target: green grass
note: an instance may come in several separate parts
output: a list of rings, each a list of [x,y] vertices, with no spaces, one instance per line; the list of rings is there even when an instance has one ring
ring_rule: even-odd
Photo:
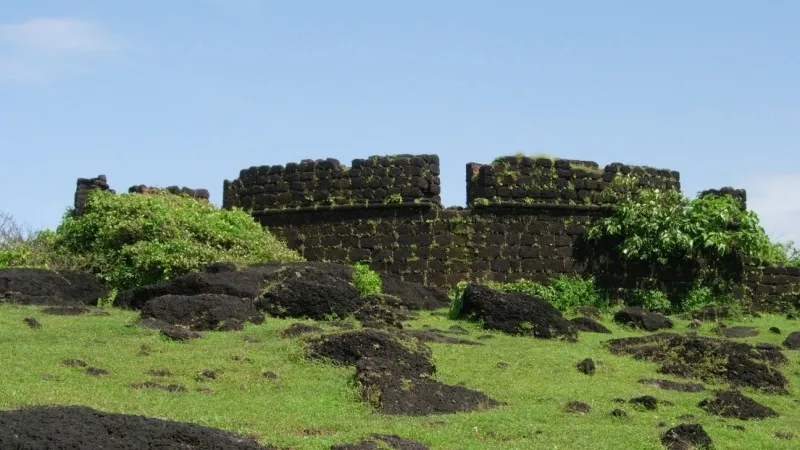
[[[423,442],[433,449],[663,449],[658,439],[667,428],[679,424],[681,414],[694,414],[720,449],[795,449],[798,441],[773,438],[774,431],[797,431],[800,418],[798,395],[800,352],[785,351],[791,362],[784,372],[790,379],[790,396],[764,395],[747,389],[742,392],[781,413],[779,418],[745,422],[708,415],[695,405],[712,393],[678,393],[636,383],[642,377],[666,378],[654,373],[657,365],[610,354],[601,343],[611,338],[645,334],[616,327],[607,317],[602,322],[615,333],[608,335],[582,333],[578,344],[508,336],[481,330],[474,324],[454,321],[425,312],[405,328],[435,327],[443,330],[456,323],[470,330],[471,337],[494,334],[482,347],[431,343],[439,379],[453,385],[461,382],[509,405],[483,412],[421,417],[395,417],[376,414],[361,402],[352,378],[355,369],[304,360],[301,341],[278,338],[277,331],[297,321],[270,318],[261,326],[248,324],[243,332],[208,332],[204,338],[184,343],[170,342],[153,330],[128,326],[138,314],[111,308],[109,316],[58,317],[41,314],[37,308],[0,304],[0,352],[5,363],[0,391],[0,409],[39,404],[80,404],[106,411],[139,414],[202,424],[258,437],[261,443],[304,449],[326,449],[335,443],[359,441],[372,433],[388,433]],[[800,328],[797,324],[774,315],[742,322],[760,328],[761,335],[743,341],[780,343],[787,333]],[[613,399],[649,394],[676,404],[651,412],[613,403]],[[182,384],[189,390],[183,393],[130,389],[129,384],[148,380]],[[109,371],[108,376],[85,376],[83,368],[60,366],[59,361],[76,358]],[[581,400],[593,406],[588,416],[568,414],[563,410],[570,400]],[[577,362],[589,356],[599,363],[595,376],[585,376],[574,369]],[[204,368],[219,371],[217,380],[199,382],[194,379]],[[629,420],[617,420],[608,414],[618,406],[628,411]],[[32,330],[22,320],[29,315],[37,316],[43,328]],[[146,374],[151,369],[169,369],[174,376],[162,378]],[[279,375],[278,381],[268,380],[261,374],[270,370]],[[244,343],[243,336],[260,337],[261,343]],[[685,331],[687,322],[676,318],[676,330]],[[201,385],[213,388],[213,394],[195,391]],[[784,334],[769,334],[768,327],[778,326]],[[708,335],[713,324],[704,324],[699,333]],[[141,346],[149,346],[149,356],[140,355]],[[729,425],[744,425],[746,432],[734,430]],[[499,361],[510,363],[510,368],[499,368]]]

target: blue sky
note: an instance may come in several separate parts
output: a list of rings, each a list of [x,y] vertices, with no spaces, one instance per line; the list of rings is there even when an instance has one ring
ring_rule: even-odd
[[[223,178],[234,179],[242,168],[333,156],[349,166],[352,159],[376,154],[437,153],[442,163],[443,202],[447,205],[465,204],[464,165],[518,152],[543,152],[570,158],[660,166],[680,171],[686,194],[727,185],[747,189],[751,205],[775,238],[800,240],[800,15],[800,1],[533,1],[406,0],[401,2],[297,0],[91,1],[0,0],[0,210],[35,228],[55,227],[72,200],[76,178],[106,174],[112,187],[122,192],[134,184],[209,188],[214,203],[220,204]]]

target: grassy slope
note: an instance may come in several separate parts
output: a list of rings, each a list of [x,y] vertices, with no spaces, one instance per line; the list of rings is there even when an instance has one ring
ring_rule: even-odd
[[[248,325],[243,332],[207,333],[206,338],[185,343],[170,342],[152,330],[126,326],[137,314],[112,309],[110,316],[59,317],[40,314],[36,307],[16,307],[0,304],[0,354],[5,362],[0,390],[0,409],[37,404],[81,404],[108,411],[130,413],[188,421],[258,436],[261,442],[303,449],[324,449],[335,443],[358,441],[373,432],[392,433],[427,443],[432,449],[565,449],[586,448],[609,449],[662,449],[658,439],[664,430],[681,422],[677,416],[694,413],[720,449],[794,449],[798,440],[779,440],[772,436],[775,431],[798,431],[799,415],[800,352],[786,351],[791,361],[785,372],[791,379],[791,396],[761,395],[745,389],[745,394],[777,410],[782,417],[761,422],[726,420],[706,414],[695,405],[711,393],[678,393],[638,384],[640,377],[657,377],[655,365],[609,354],[600,344],[611,336],[583,333],[578,344],[496,335],[484,347],[431,344],[441,380],[451,384],[464,383],[510,405],[485,412],[412,418],[384,416],[372,413],[359,400],[351,370],[303,360],[300,340],[281,339],[275,332],[297,321],[268,318],[263,326]],[[760,336],[745,341],[779,343],[789,331],[800,329],[800,325],[775,316],[745,321],[761,330]],[[615,397],[627,398],[648,394],[674,402],[676,406],[663,406],[650,413],[612,402]],[[181,393],[130,389],[129,384],[148,380],[184,384],[189,392]],[[101,377],[86,376],[82,368],[60,366],[58,361],[74,357],[111,372]],[[425,312],[407,328],[427,326],[445,329],[455,322]],[[601,363],[592,378],[577,372],[574,364],[588,356]],[[582,400],[593,407],[587,416],[564,413],[564,405],[570,400]],[[194,379],[202,369],[219,370],[218,379],[201,383]],[[22,318],[34,314],[43,325],[39,330],[28,329]],[[617,337],[643,334],[620,328],[604,320]],[[147,375],[150,369],[169,369],[174,376],[163,379]],[[631,418],[621,421],[608,414],[617,407],[625,409]],[[471,324],[459,324],[469,329],[473,338],[486,332]],[[268,380],[260,375],[267,370],[279,374],[279,381]],[[244,335],[262,338],[262,343],[243,342]],[[779,326],[783,335],[768,334],[769,326]],[[139,355],[142,344],[151,347],[149,356]],[[198,386],[210,386],[215,393],[196,392]],[[744,432],[729,428],[736,423],[745,426]],[[676,320],[678,330],[685,330],[686,322]],[[500,360],[511,364],[508,368],[497,367]],[[707,333],[712,325],[704,325],[701,331]]]

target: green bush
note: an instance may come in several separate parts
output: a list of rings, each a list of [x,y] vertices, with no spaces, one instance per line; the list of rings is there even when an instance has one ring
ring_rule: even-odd
[[[662,291],[655,289],[637,289],[629,292],[629,298],[626,303],[631,306],[637,306],[653,312],[666,313],[670,312],[672,309],[672,305],[666,295]]]
[[[449,294],[450,302],[450,306],[449,311],[448,318],[452,320],[457,320],[460,316],[461,311],[463,306],[463,295],[466,288],[469,283],[468,281],[460,281],[456,286]]]
[[[552,278],[547,285],[528,280],[521,280],[506,283],[500,282],[485,282],[486,287],[502,292],[516,292],[538,297],[550,303],[558,309],[565,312],[572,312],[582,307],[595,307],[602,310],[608,308],[611,304],[609,296],[599,291],[595,285],[594,277],[583,277],[575,275],[565,275]],[[449,318],[454,319],[459,317],[463,303],[463,293],[466,287],[467,282],[460,282],[450,294],[451,304]]]
[[[380,294],[382,291],[382,281],[379,274],[370,269],[369,265],[361,263],[354,265],[355,270],[353,274],[353,282],[361,296],[373,294]]]
[[[741,255],[773,263],[777,257],[775,247],[760,224],[758,216],[753,212],[740,209],[740,202],[729,195],[721,196],[707,195],[690,200],[674,189],[644,189],[636,196],[627,195],[621,197],[612,215],[590,226],[587,230],[587,237],[591,242],[610,235],[621,240],[619,250],[624,257],[663,264],[672,258],[704,258],[713,262],[735,252]]]
[[[201,269],[210,262],[227,261],[242,264],[276,261],[302,261],[301,257],[256,223],[250,215],[240,209],[222,210],[212,205],[185,196],[160,192],[148,194],[116,194],[106,191],[95,190],[90,193],[84,215],[77,219],[69,211],[56,231],[40,234],[33,242],[38,244],[39,252],[29,254],[26,261],[15,261],[15,265],[28,265],[62,269],[64,265],[86,269],[96,274],[113,288],[121,290],[165,280]]]

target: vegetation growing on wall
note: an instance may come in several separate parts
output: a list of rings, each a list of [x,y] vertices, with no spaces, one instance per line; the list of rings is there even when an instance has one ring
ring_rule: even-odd
[[[755,212],[742,209],[738,201],[729,195],[721,196],[708,195],[691,199],[674,189],[643,189],[635,196],[624,190],[612,215],[599,221],[588,228],[586,236],[590,241],[597,241],[604,237],[616,237],[620,239],[619,251],[624,257],[662,264],[673,258],[705,259],[714,262],[734,253],[766,262],[777,262],[781,257],[778,247],[770,241]]]
[[[0,263],[9,266],[43,267],[52,269],[81,268],[96,274],[113,288],[122,289],[157,282],[202,269],[207,264],[217,261],[229,261],[242,264],[272,261],[302,261],[302,258],[254,221],[252,217],[239,209],[221,210],[212,205],[181,195],[162,193],[117,195],[108,191],[92,190],[86,208],[81,218],[75,218],[69,211],[55,232],[47,231],[0,252]]]

